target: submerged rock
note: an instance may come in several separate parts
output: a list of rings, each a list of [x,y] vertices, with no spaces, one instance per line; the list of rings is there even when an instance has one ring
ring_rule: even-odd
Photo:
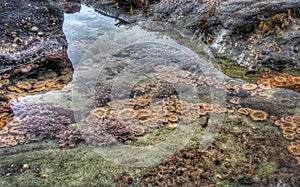
[[[149,1],[150,5],[144,6],[143,8],[135,7],[133,16],[126,9],[126,7],[116,7],[115,1],[102,1],[86,0],[85,2],[92,5],[101,12],[129,23],[142,20],[150,20],[167,22],[188,30],[193,34],[193,38],[207,43],[213,51],[215,56],[227,58],[237,61],[240,65],[249,66],[250,71],[256,70],[260,66],[269,66],[273,68],[282,68],[287,67],[300,68],[299,53],[300,37],[299,32],[300,0],[290,1],[285,0],[265,1],[237,0],[190,1],[188,0],[170,1],[164,0],[158,1]]]

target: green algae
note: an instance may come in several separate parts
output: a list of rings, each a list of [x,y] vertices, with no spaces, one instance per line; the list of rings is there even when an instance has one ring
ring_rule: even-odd
[[[240,65],[235,61],[228,59],[221,58],[217,58],[216,60],[217,66],[218,69],[228,76],[232,78],[236,78],[244,80],[250,83],[256,83],[258,78],[265,72],[269,70],[269,68],[264,67],[258,68],[260,69],[256,72],[251,73],[244,67],[243,67]]]
[[[144,170],[137,168],[131,168],[117,165],[111,162],[106,160],[91,150],[88,146],[82,145],[75,149],[63,150],[59,149],[57,144],[53,142],[44,143],[38,143],[25,145],[7,149],[1,149],[1,154],[0,169],[2,170],[2,174],[0,177],[0,185],[3,186],[28,186],[112,186],[117,178],[125,173],[127,173],[132,178],[136,178]],[[24,170],[20,167],[16,171],[3,175],[12,165],[16,166],[22,166],[27,163],[31,168]]]
[[[267,176],[273,173],[277,170],[277,164],[274,162],[264,162],[260,164],[259,167],[259,168],[257,172],[260,176]]]
[[[172,130],[168,130],[164,128],[161,128],[157,129],[153,129],[152,131],[148,132],[144,135],[139,137],[134,141],[127,141],[126,144],[134,146],[138,146],[143,147],[151,145],[154,145],[166,140],[172,133],[173,132]],[[184,149],[187,150],[197,148],[198,146],[204,131],[201,125],[205,123],[206,122],[206,118],[202,117],[204,118],[200,118],[198,121],[197,127],[195,127],[194,132],[190,138],[190,139],[187,145],[185,145]],[[178,137],[178,139],[182,138],[183,137]],[[185,137],[188,138],[190,137]]]

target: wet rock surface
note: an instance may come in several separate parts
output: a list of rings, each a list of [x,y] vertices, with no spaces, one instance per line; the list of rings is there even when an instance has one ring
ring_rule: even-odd
[[[249,71],[255,71],[261,66],[269,66],[276,69],[278,68],[291,67],[299,69],[300,65],[299,58],[299,47],[300,43],[299,34],[300,1],[277,0],[272,2],[268,1],[242,1],[224,0],[196,1],[184,0],[172,1],[162,0],[159,2],[150,1],[148,5],[137,7],[133,10],[133,15],[128,11],[128,7],[123,8],[112,1],[100,1],[86,0],[85,2],[92,5],[102,13],[122,20],[129,23],[142,20],[152,20],[166,22],[170,23],[188,30],[193,34],[194,39],[201,40],[209,45],[217,57],[229,58],[236,61],[242,65],[248,67]]]
[[[1,39],[0,48],[1,52],[0,57],[0,71],[2,72],[12,67],[29,63],[43,56],[46,56],[59,51],[66,47],[66,40],[62,31],[63,13],[58,0],[36,0],[32,1],[28,0],[17,2],[13,1],[4,0],[0,2],[1,6],[0,21],[0,33]]]

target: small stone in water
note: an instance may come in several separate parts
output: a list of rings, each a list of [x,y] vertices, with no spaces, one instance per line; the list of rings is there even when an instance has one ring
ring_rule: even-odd
[[[25,170],[30,168],[29,164],[24,164],[23,167],[24,171]]]
[[[34,25],[31,29],[32,32],[37,32],[39,28],[35,26]]]
[[[38,33],[39,36],[43,36],[44,34],[45,33],[41,31],[39,32]]]

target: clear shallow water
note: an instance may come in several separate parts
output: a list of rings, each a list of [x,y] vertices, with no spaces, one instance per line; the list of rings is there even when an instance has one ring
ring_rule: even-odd
[[[101,164],[106,164],[113,169],[104,169],[105,173],[112,173],[109,178],[117,178],[120,174],[114,173],[116,166],[144,167],[154,166],[171,157],[184,148],[207,150],[212,143],[219,145],[229,152],[228,158],[240,160],[241,165],[229,166],[238,172],[239,168],[248,164],[249,158],[242,155],[249,150],[250,158],[255,159],[252,151],[260,150],[261,144],[271,145],[263,141],[254,142],[248,142],[245,137],[245,133],[262,138],[264,134],[272,139],[281,140],[280,144],[275,144],[271,147],[293,161],[290,168],[296,165],[295,156],[288,153],[288,147],[292,146],[297,147],[297,126],[288,129],[281,125],[279,129],[272,124],[281,119],[284,122],[296,124],[298,119],[294,116],[299,115],[299,93],[291,90],[276,88],[272,89],[261,87],[255,84],[246,84],[241,80],[228,77],[214,67],[211,58],[204,53],[205,46],[190,44],[189,49],[175,41],[170,37],[156,32],[147,32],[138,26],[126,27],[115,27],[115,20],[102,16],[86,6],[82,6],[80,13],[70,14],[65,15],[64,31],[68,41],[68,55],[75,70],[68,73],[69,79],[61,84],[65,86],[54,91],[20,97],[18,102],[14,100],[11,107],[15,115],[6,127],[1,130],[1,137],[11,133],[19,144],[23,144],[25,150],[44,147],[33,143],[53,139],[60,144],[62,149],[72,148],[74,144],[85,140],[85,145],[90,145],[88,154],[80,148],[79,155],[87,155],[87,160],[74,160],[79,165],[92,166],[88,164],[88,159],[103,158],[109,161],[112,166],[101,160]],[[111,118],[115,114],[130,127],[125,132],[129,134],[133,131],[136,135],[137,141],[131,141],[130,136],[125,136],[119,132],[111,132],[107,129],[102,129],[98,124],[104,123],[101,118]],[[52,156],[43,155],[38,163],[45,168],[43,172],[55,176],[55,170],[60,170],[44,163]],[[271,172],[276,172],[276,168],[287,167],[280,164],[281,158],[267,158],[260,156],[270,166],[277,165]],[[233,156],[235,151],[225,147],[239,146],[245,143],[250,143],[250,147],[240,150],[241,154]],[[14,142],[10,144],[4,144],[8,152],[18,151],[21,146],[12,147]],[[53,70],[47,72],[53,80],[57,75],[64,75],[63,71],[58,73]],[[292,140],[286,141],[282,135],[292,134]],[[26,152],[27,160],[32,165],[36,164]],[[74,142],[64,137],[77,137],[80,141]],[[116,143],[115,147],[103,147],[102,144]],[[49,153],[60,155],[66,153],[56,150]],[[72,160],[69,156],[73,154],[70,150],[70,155],[57,159]],[[78,129],[82,137],[78,138],[76,134],[73,129]],[[238,139],[225,140],[232,135]],[[78,170],[74,169],[67,172],[75,174]],[[252,164],[258,169],[263,166]],[[46,127],[39,129],[40,123]],[[100,182],[106,177],[98,177]],[[210,159],[218,156],[211,154]],[[98,172],[94,171],[88,175],[93,175]],[[54,149],[52,143],[48,149]],[[31,113],[30,108],[37,108]],[[222,125],[227,131],[221,130]],[[128,140],[125,145],[122,140]],[[8,159],[6,165],[12,162]],[[201,51],[197,55],[194,51]],[[25,132],[31,136],[24,136]],[[15,154],[14,159],[19,160]],[[22,121],[27,127],[22,126]],[[21,177],[25,175],[21,171]],[[229,134],[224,133],[230,130]],[[31,143],[34,148],[30,148]],[[91,152],[96,155],[91,156]]]

